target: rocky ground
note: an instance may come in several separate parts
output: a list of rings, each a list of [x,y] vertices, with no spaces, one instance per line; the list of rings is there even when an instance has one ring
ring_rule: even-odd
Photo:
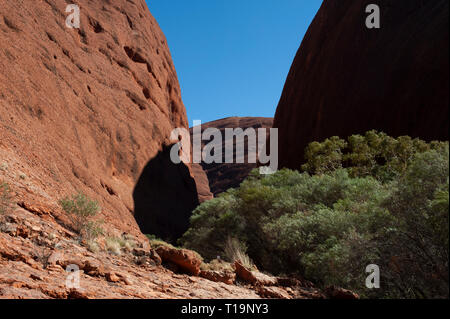
[[[122,248],[119,255],[107,251],[100,240],[99,249],[93,252],[79,243],[77,236],[67,228],[52,210],[36,203],[31,204],[22,202],[5,216],[1,225],[0,240],[0,298],[121,298],[162,298],[166,299],[179,298],[199,299],[210,298],[237,299],[252,298],[326,298],[325,294],[314,288],[311,283],[294,279],[272,277],[255,271],[250,271],[238,263],[234,267],[234,273],[225,271],[202,270],[201,261],[195,252],[167,247],[151,248],[149,242],[130,236],[133,246]],[[76,290],[66,286],[67,274],[66,270],[69,265],[76,265],[80,270],[80,287]]]

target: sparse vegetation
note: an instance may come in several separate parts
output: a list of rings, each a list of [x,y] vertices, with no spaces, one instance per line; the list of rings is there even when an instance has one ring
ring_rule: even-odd
[[[4,215],[10,210],[11,206],[11,192],[10,188],[8,184],[0,181],[0,218]]]
[[[4,162],[0,164],[0,170],[3,171],[7,171],[8,169],[8,164]]]
[[[90,252],[95,253],[101,252],[100,251],[101,249],[97,241],[95,240],[88,240],[86,246]]]
[[[64,198],[59,202],[64,211],[66,212],[71,222],[71,226],[75,232],[80,235],[81,238],[90,241],[95,240],[98,236],[103,234],[103,230],[101,227],[101,222],[95,221],[93,219],[97,214],[99,212],[100,208],[97,202],[88,198],[87,196],[81,193],[80,193]]]
[[[289,274],[296,273],[322,286],[335,285],[354,290],[364,297],[389,298],[448,298],[449,202],[448,194],[449,182],[449,143],[429,143],[404,137],[394,139],[381,133],[370,132],[363,136],[355,135],[347,142],[338,138],[332,138],[322,143],[312,143],[306,153],[308,162],[303,173],[285,169],[264,177],[256,170],[236,189],[232,189],[212,200],[204,203],[195,210],[191,219],[191,227],[181,240],[185,247],[198,251],[209,261],[221,254],[231,260],[236,259],[234,251],[247,252],[260,269],[276,274]],[[365,288],[365,267],[370,264],[377,264],[382,270],[382,289],[369,290]],[[227,238],[235,238],[231,243]]]
[[[149,239],[150,246],[153,248],[157,248],[163,246],[170,247],[168,248],[178,249],[178,248],[169,243],[168,243],[161,239],[156,237],[155,235],[147,234],[148,235],[144,235]]]
[[[41,247],[35,251],[34,259],[38,262],[42,264],[44,269],[46,269],[47,268],[49,259],[52,253],[52,250],[47,248],[48,247]]]
[[[119,239],[116,237],[107,237],[105,241],[107,251],[114,255],[119,256],[122,254],[121,245]]]
[[[232,263],[236,261],[240,262],[242,265],[248,269],[252,269],[256,267],[255,266],[250,258],[246,253],[247,249],[246,245],[242,243],[236,238],[228,237],[224,250],[225,255],[228,261]]]
[[[113,236],[111,237],[107,237],[105,241],[107,251],[113,254],[118,256],[122,255],[122,252],[130,252],[136,245],[135,241],[125,236],[117,237]]]
[[[201,270],[210,271],[220,271],[233,272],[234,270],[233,266],[232,264],[221,259],[215,259],[207,263],[202,263],[201,268]]]

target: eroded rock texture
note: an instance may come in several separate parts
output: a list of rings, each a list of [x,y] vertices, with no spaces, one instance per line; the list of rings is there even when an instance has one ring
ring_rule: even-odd
[[[132,195],[134,187],[145,167],[169,144],[170,133],[174,127],[187,127],[187,119],[176,74],[165,37],[147,8],[144,0],[76,1],[81,10],[81,29],[70,29],[65,26],[67,0],[24,1],[2,0],[0,8],[0,166],[0,179],[8,182],[16,193],[15,199],[26,201],[36,200],[55,207],[59,198],[80,191],[99,201],[106,225],[128,232],[139,233],[139,229],[133,217],[134,204]],[[176,185],[194,183],[191,174],[173,175]],[[173,194],[170,200],[181,201],[177,196],[183,189],[159,189],[155,186],[151,191]],[[158,209],[157,205],[150,205],[148,214]],[[188,198],[189,203],[198,199]]]
[[[225,163],[225,129],[229,128],[233,129],[240,128],[244,131],[249,128],[259,129],[260,128],[265,128],[268,136],[274,120],[269,118],[243,117],[245,118],[232,117],[202,124],[202,133],[209,128],[215,128],[219,129],[222,135],[222,140],[214,140],[213,136],[211,139],[202,141],[202,151],[207,144],[212,142],[216,145],[218,149],[222,150],[223,159],[223,163],[213,163],[209,164],[202,162],[200,165],[206,173],[209,181],[209,185],[211,192],[217,195],[231,188],[238,187],[243,180],[247,177],[251,170],[257,167],[257,163],[250,163],[248,159],[249,151],[257,154],[257,149],[253,148],[249,148],[247,143],[248,139],[240,140],[244,147],[245,153],[243,158],[243,163],[237,163],[237,158],[235,157],[234,163]],[[236,153],[238,140],[235,138],[233,142],[233,149],[235,155]],[[195,137],[191,127],[191,141]]]
[[[449,103],[449,35],[448,30],[449,2],[445,0],[385,0],[381,1],[325,0],[307,33],[298,52],[291,69],[275,116],[274,127],[279,127],[280,166],[299,169],[304,159],[304,149],[311,141],[318,141],[336,135],[344,137],[374,129],[382,131],[393,136],[408,135],[428,140],[448,140],[449,121],[448,117]],[[369,29],[365,27],[366,6],[371,3],[377,3],[381,10],[381,29]]]

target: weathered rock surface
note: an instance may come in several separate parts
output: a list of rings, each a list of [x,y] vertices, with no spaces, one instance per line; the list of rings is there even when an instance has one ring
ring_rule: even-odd
[[[275,277],[269,276],[259,272],[260,271],[254,271],[250,270],[243,266],[240,262],[236,261],[234,265],[238,279],[239,278],[245,282],[250,283],[256,286],[273,286],[277,285],[277,278]]]
[[[327,288],[326,288],[324,292],[327,297],[331,299],[348,299],[352,300],[359,299],[359,295],[349,290],[337,287],[332,286]]]
[[[327,296],[318,289],[314,287],[312,283],[291,278],[274,277],[260,272],[256,270],[251,270],[242,265],[239,261],[235,261],[234,266],[237,278],[243,282],[251,285],[258,293],[263,298],[286,299],[325,299]],[[336,291],[343,291],[346,296],[353,292],[335,287]]]
[[[229,269],[213,271],[206,270],[198,271],[201,260],[193,251],[157,247],[157,253],[138,237],[133,237],[136,247],[130,251],[123,250],[120,255],[109,254],[100,241],[100,251],[92,252],[85,247],[79,245],[75,235],[69,232],[53,218],[44,221],[39,214],[18,208],[8,213],[0,225],[0,298],[77,299],[151,299],[159,298],[168,299],[176,298],[223,299],[287,298],[314,299],[325,297],[317,289],[304,285],[299,281],[283,282],[278,278],[252,272],[252,276],[260,280],[252,283],[241,282],[234,286],[235,274]],[[79,287],[71,287],[67,285],[68,274],[67,269],[74,266],[78,267],[80,276]],[[175,273],[161,266],[155,261],[160,254],[165,263],[170,262],[176,263],[179,272]],[[5,223],[12,229],[22,228],[22,233],[5,232]],[[201,277],[196,277],[185,274],[187,269]],[[261,278],[271,279],[262,281]]]
[[[251,170],[257,167],[257,163],[249,163],[247,149],[257,154],[257,149],[248,149],[246,140],[244,140],[244,144],[246,153],[243,159],[243,163],[237,163],[236,161],[233,163],[216,163],[208,164],[204,162],[200,164],[206,173],[209,183],[209,188],[214,195],[217,195],[231,188],[238,187],[243,180],[247,177]],[[269,129],[272,128],[273,120],[272,118],[264,118],[248,117],[242,118],[236,117],[232,117],[206,123],[202,123],[202,134],[205,129],[216,128],[220,130],[223,138],[222,141],[217,141],[217,147],[222,149],[223,159],[225,155],[225,128],[242,128],[244,131],[248,128],[267,128],[267,135],[269,135]],[[213,139],[202,141],[202,149],[207,144],[209,144],[212,140]],[[235,139],[233,144],[234,152],[236,152],[237,140]],[[193,132],[193,128],[191,128],[191,142],[194,137]]]
[[[201,172],[194,175],[190,168],[181,163],[171,176],[173,182],[170,188],[165,185],[155,186],[150,180],[148,187],[138,191],[138,196],[133,197],[133,190],[137,182],[142,180],[145,167],[171,144],[170,133],[175,127],[188,128],[188,123],[177,78],[165,37],[149,11],[144,0],[92,1],[80,0],[81,20],[80,29],[69,29],[65,25],[67,0],[30,1],[26,6],[20,1],[6,0],[0,7],[0,178],[10,184],[17,193],[17,200],[29,203],[37,201],[54,208],[61,197],[80,191],[99,201],[106,226],[139,235],[139,228],[133,216],[136,207],[145,224],[152,217],[161,215],[173,220],[179,218],[176,213],[187,216],[199,200],[195,180]],[[155,191],[161,194],[158,198],[166,201],[147,204],[144,197]],[[171,204],[175,200],[182,209],[174,210]],[[164,176],[160,169],[156,177]],[[209,191],[202,188],[202,195]]]
[[[201,277],[205,278],[214,282],[222,282],[231,285],[235,282],[236,276],[235,272],[223,271],[202,270],[199,275]]]
[[[304,161],[304,149],[311,141],[320,141],[332,136],[346,137],[353,134],[362,134],[369,130],[376,129],[393,136],[408,135],[426,140],[448,140],[449,120],[449,40],[449,2],[445,0],[424,1],[420,0],[386,0],[377,2],[381,11],[381,29],[366,29],[365,20],[369,14],[365,12],[369,2],[360,0],[325,0],[307,33],[293,63],[275,116],[274,127],[279,128],[280,167],[299,168]]]
[[[175,264],[179,269],[191,275],[195,275],[195,276],[200,274],[200,267],[202,263],[201,257],[193,251],[185,249],[178,249],[165,246],[161,246],[156,249],[156,251],[161,258],[163,262]]]
[[[176,274],[150,261],[154,255],[146,243],[135,237],[137,248],[131,253],[124,252],[119,256],[108,254],[104,248],[94,253],[77,243],[74,235],[69,233],[53,219],[43,220],[38,214],[20,208],[7,215],[6,219],[12,229],[21,227],[27,235],[25,238],[14,233],[4,233],[4,224],[0,223],[0,298],[51,299],[81,298],[94,299],[131,299],[214,298],[259,298],[258,293],[249,287],[241,287],[214,282],[203,278]],[[76,265],[80,271],[80,288],[72,288],[66,285],[67,274],[66,269],[70,265]],[[149,257],[146,262],[141,262],[143,257]]]
[[[192,163],[191,166],[191,172],[195,180],[196,184],[196,189],[198,193],[199,203],[202,203],[213,198],[213,195],[210,189],[208,177],[206,173],[201,165],[196,163]]]

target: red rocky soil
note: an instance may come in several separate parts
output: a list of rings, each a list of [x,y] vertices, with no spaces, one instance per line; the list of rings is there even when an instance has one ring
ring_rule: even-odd
[[[324,294],[306,283],[294,282],[281,278],[276,278],[248,271],[241,266],[238,275],[246,271],[251,273],[250,280],[235,281],[236,275],[227,275],[219,271],[198,271],[201,261],[193,251],[164,248],[157,248],[161,255],[151,249],[148,243],[130,235],[125,236],[133,245],[120,251],[120,256],[106,251],[103,241],[99,241],[99,251],[93,252],[78,244],[76,236],[61,225],[55,217],[57,214],[48,209],[35,207],[17,208],[8,214],[5,221],[1,224],[0,241],[0,298],[118,298],[186,298],[190,299],[217,298],[233,299],[260,298],[325,298]],[[76,265],[80,270],[80,288],[71,288],[66,286],[67,273],[66,268],[70,265]],[[165,263],[170,261],[179,266],[176,273],[161,266],[161,260]],[[191,275],[183,274],[184,270],[189,271]]]

